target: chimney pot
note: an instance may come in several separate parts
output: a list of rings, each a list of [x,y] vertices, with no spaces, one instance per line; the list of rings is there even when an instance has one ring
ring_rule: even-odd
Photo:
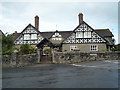
[[[39,18],[36,14],[35,19],[35,27],[38,31],[39,29]]]
[[[17,31],[13,32],[16,33],[17,33]]]
[[[79,18],[79,24],[82,24],[83,22],[83,14],[81,13],[80,12],[78,16]]]

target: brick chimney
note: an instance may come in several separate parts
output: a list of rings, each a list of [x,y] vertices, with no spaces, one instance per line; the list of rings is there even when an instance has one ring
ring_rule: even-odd
[[[39,29],[39,17],[37,16],[35,16],[35,27],[38,31]]]
[[[83,14],[81,13],[80,12],[78,16],[79,18],[79,25],[83,23]]]

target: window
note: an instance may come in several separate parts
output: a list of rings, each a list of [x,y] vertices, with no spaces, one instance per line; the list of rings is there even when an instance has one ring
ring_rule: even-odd
[[[73,51],[77,49],[79,47],[75,46],[70,46],[70,51]]]
[[[58,38],[58,40],[62,40],[62,38]]]
[[[52,38],[52,40],[62,40],[62,38],[60,37],[55,37],[57,38]]]
[[[59,36],[59,33],[55,33],[55,36]]]
[[[91,32],[87,32],[88,39],[89,38],[91,38]]]
[[[98,51],[98,46],[96,45],[91,45],[90,47],[90,51]]]
[[[76,38],[83,38],[83,32],[76,32]]]
[[[37,34],[31,34],[31,39],[37,39]]]
[[[91,38],[91,32],[84,32],[84,38]]]
[[[91,32],[76,32],[76,38],[91,38]]]
[[[29,40],[30,38],[30,34],[24,34],[24,40]]]
[[[88,38],[88,32],[84,32],[84,38]]]

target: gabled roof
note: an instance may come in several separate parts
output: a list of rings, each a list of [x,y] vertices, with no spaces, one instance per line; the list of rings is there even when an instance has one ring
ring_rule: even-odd
[[[31,26],[33,29],[34,27],[34,31],[35,30],[39,33],[41,34],[42,33],[33,26],[34,25],[28,24],[28,27],[27,25],[21,33],[18,33],[14,34],[13,32],[12,36],[13,34],[13,40],[15,41],[26,29]]]
[[[110,30],[108,29],[96,29],[94,30],[102,36],[105,37],[113,37],[114,36]]]
[[[73,31],[74,33],[76,29],[79,28],[79,27],[81,24],[85,24],[95,32],[100,36],[101,36],[101,38],[105,40],[107,43],[107,40],[103,37],[105,36],[98,34],[100,33],[95,31],[97,30],[95,30],[84,21],[76,27]],[[71,36],[72,33],[67,36],[67,37]],[[66,40],[64,39],[62,42],[64,42]]]
[[[35,29],[39,34],[40,32],[40,31],[36,29],[33,25],[29,24],[27,25],[29,26],[25,27],[25,28],[21,33],[23,32],[30,26]]]
[[[36,45],[38,48],[41,48],[45,45],[47,45],[51,47],[54,45],[47,39],[45,37],[41,42]]]
[[[0,31],[0,35],[6,36],[5,35],[2,31],[1,29]]]
[[[27,28],[30,26],[35,29],[38,33],[40,33],[43,38],[50,39],[52,36],[56,31],[47,31],[49,32],[45,31],[47,32],[41,32],[34,27],[34,26],[30,24],[26,27],[25,28],[21,33],[14,33],[12,34],[13,38],[13,40],[16,40],[19,36],[19,35],[23,33],[26,29]],[[89,27],[93,30],[105,40],[104,38],[107,37],[113,37],[113,36],[112,32],[108,29],[94,29],[90,26],[85,22],[83,20],[83,24],[84,22],[87,26],[88,25],[88,27]],[[65,39],[64,40],[72,34],[80,25],[79,25],[72,31],[73,30],[67,31],[57,31],[60,35],[63,35],[61,36]]]

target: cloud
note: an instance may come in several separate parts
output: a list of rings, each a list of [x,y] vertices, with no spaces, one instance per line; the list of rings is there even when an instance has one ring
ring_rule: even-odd
[[[4,3],[0,3],[0,8],[2,12],[0,15],[0,20],[2,20],[2,22],[0,22],[0,28],[4,31],[2,32],[6,32],[13,33],[16,29],[19,33],[20,32],[30,23],[34,25],[34,16],[37,15],[39,16],[40,22],[40,30],[43,31],[55,31],[56,29],[56,24],[58,30],[73,30],[78,24],[78,15],[81,11],[84,15],[84,21],[88,23],[91,26],[96,29],[101,28],[110,28],[108,29],[115,31],[113,32],[117,37],[116,33],[117,35],[118,28],[117,30],[118,24],[117,26],[118,18],[118,12],[117,7],[118,9],[118,3],[116,2],[2,2]]]

